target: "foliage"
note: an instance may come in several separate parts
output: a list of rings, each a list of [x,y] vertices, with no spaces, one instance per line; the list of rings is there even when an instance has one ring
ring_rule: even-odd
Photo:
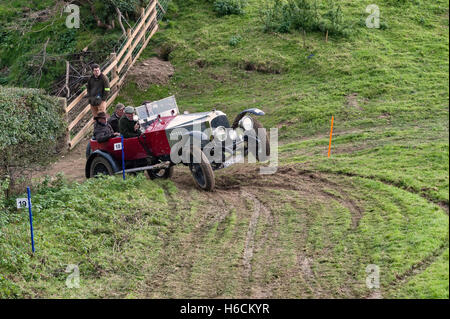
[[[18,286],[16,285],[11,281],[2,276],[1,272],[0,275],[0,298],[4,299],[9,298],[15,298],[19,296],[20,294],[20,290]]]
[[[236,46],[241,42],[242,38],[240,35],[234,35],[230,38],[229,43],[229,45],[234,47],[235,46]]]
[[[219,16],[231,15],[234,14],[239,15],[244,13],[244,10],[247,4],[247,0],[216,0],[214,3],[214,10],[217,14]]]
[[[266,32],[275,32],[286,33],[292,30],[317,31],[323,32],[327,31],[331,34],[341,35],[345,36],[349,34],[349,26],[345,23],[341,7],[333,1],[330,2],[328,11],[322,15],[319,11],[317,0],[288,0],[288,3],[281,0],[274,0],[271,6],[267,7],[260,12],[261,19]]]
[[[16,180],[11,170],[25,169],[35,164],[39,164],[46,163],[52,155],[60,137],[65,131],[66,123],[64,119],[64,113],[60,104],[57,98],[44,95],[42,91],[34,89],[24,89],[4,87],[0,86],[0,125],[2,129],[0,133],[0,167],[3,179],[6,175],[11,177],[13,184]]]

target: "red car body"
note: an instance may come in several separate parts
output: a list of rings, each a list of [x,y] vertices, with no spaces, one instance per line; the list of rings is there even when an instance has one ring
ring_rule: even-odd
[[[151,124],[140,137],[128,138],[124,139],[124,147],[125,161],[130,161],[145,158],[148,156],[144,147],[140,141],[150,150],[154,156],[161,157],[159,156],[170,155],[171,148],[167,139],[166,128],[168,125],[176,116],[171,116],[169,117],[162,117],[160,121],[156,120]],[[121,137],[117,137],[111,139],[104,143],[100,143],[95,140],[91,140],[90,145],[92,152],[99,150],[103,151],[111,155],[116,160],[120,162],[122,159],[122,153],[121,149],[115,150],[114,144],[121,143]]]

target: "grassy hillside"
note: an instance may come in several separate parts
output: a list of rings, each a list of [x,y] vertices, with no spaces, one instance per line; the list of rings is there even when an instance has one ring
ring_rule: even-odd
[[[364,26],[366,1],[339,1],[352,33],[345,37],[329,36],[327,43],[322,32],[307,32],[305,43],[301,32],[265,34],[259,14],[266,1],[249,0],[245,15],[216,16],[211,2],[200,0],[177,0],[141,60],[166,52],[176,71],[168,85],[153,85],[143,91],[128,82],[117,100],[133,105],[174,94],[182,111],[223,110],[231,117],[247,107],[259,107],[268,114],[260,119],[266,126],[280,128],[280,166],[276,175],[260,175],[258,165],[238,165],[216,173],[217,190],[211,194],[196,190],[187,169],[177,167],[172,181],[148,181],[144,176],[90,180],[82,184],[59,184],[34,189],[35,222],[37,253],[29,255],[27,214],[11,210],[0,216],[0,295],[12,297],[135,297],[200,298],[228,297],[275,298],[449,298],[448,255],[449,148],[448,103],[448,3],[444,1],[379,1],[383,29],[369,29]],[[372,263],[380,267],[380,289],[375,291],[366,288],[366,267]],[[80,268],[80,289],[70,289],[65,286],[67,264],[77,264]],[[332,158],[326,158],[331,115],[335,116]],[[319,10],[326,12],[325,0]]]

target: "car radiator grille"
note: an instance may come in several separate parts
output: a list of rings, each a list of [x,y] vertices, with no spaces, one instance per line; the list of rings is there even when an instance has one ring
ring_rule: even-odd
[[[211,121],[211,126],[213,129],[218,127],[221,126],[225,127],[226,128],[230,128],[230,125],[227,116],[223,115],[219,115],[221,116],[218,116]]]

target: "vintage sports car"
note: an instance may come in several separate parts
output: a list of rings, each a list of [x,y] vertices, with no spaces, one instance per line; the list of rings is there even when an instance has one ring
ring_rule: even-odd
[[[150,179],[161,178],[171,178],[175,165],[180,164],[188,166],[198,187],[207,191],[213,190],[215,185],[214,170],[225,168],[237,162],[243,162],[245,158],[250,152],[257,161],[265,161],[270,155],[270,145],[267,132],[258,121],[249,115],[258,116],[264,115],[264,111],[254,108],[245,110],[238,114],[231,125],[225,113],[215,110],[208,112],[180,114],[175,98],[171,96],[162,100],[148,103],[136,108],[135,118],[140,124],[141,135],[137,137],[124,139],[122,152],[122,137],[115,137],[101,144],[92,138],[87,146],[86,153],[87,160],[85,168],[85,174],[88,179],[104,173],[108,175],[146,171]]]

